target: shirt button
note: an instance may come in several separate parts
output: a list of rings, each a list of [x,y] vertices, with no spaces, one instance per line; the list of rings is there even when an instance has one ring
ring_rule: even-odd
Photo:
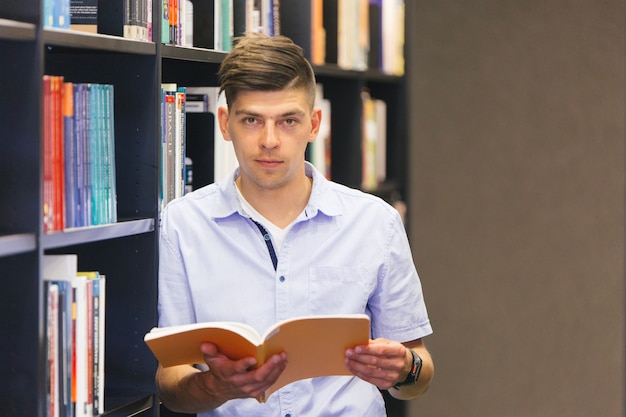
[[[286,278],[284,276],[280,276],[279,279],[280,282],[284,282]]]
[[[271,237],[269,234],[265,234],[264,237],[265,240],[268,241],[272,238]]]

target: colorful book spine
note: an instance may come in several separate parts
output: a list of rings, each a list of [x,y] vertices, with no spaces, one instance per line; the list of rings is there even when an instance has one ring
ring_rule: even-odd
[[[76,158],[74,122],[74,85],[70,82],[63,83],[62,105],[63,127],[64,162],[65,176],[64,174],[65,184],[65,223],[66,227],[76,227],[76,194],[74,191],[76,188],[76,171],[77,165]]]
[[[44,232],[51,232],[63,230],[65,225],[64,203],[64,168],[63,129],[64,125],[62,111],[63,77],[46,75],[43,78],[43,96],[44,148],[43,209],[43,218]]]
[[[112,85],[89,83],[72,83],[63,81],[63,77],[46,75],[43,79],[44,98],[43,103],[44,134],[43,197],[43,226],[46,233],[61,231],[67,228],[113,223],[117,221],[117,200],[116,195],[114,113],[114,89]]]
[[[46,291],[46,334],[49,370],[47,381],[48,396],[47,415],[51,417],[90,417],[104,414],[105,330],[106,283],[105,276],[96,271],[77,272],[77,256],[73,254],[43,256],[43,269],[44,287]]]

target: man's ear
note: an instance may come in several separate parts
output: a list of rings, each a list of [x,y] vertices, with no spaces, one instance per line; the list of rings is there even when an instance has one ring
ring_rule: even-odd
[[[218,108],[217,115],[217,121],[219,124],[220,130],[223,136],[226,141],[231,141],[231,140],[228,128],[228,122],[229,116],[228,109],[222,106]]]
[[[321,109],[317,108],[315,108],[312,113],[311,118],[311,131],[309,139],[309,142],[313,142],[316,138],[319,132],[319,131],[321,124],[322,117],[322,113]]]

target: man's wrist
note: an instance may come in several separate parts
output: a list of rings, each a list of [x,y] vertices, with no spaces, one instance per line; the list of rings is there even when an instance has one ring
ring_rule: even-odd
[[[394,388],[398,389],[399,387],[416,384],[419,378],[420,373],[422,365],[422,359],[413,349],[407,348],[410,354],[411,358],[410,368],[408,373],[405,379],[395,384],[393,387]]]

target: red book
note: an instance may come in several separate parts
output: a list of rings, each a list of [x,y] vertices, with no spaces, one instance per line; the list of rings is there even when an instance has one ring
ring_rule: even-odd
[[[53,76],[45,75],[43,77],[43,228],[44,232],[48,232],[52,231],[54,227],[53,222],[53,208],[52,181],[52,80]]]
[[[57,76],[53,78],[54,85],[53,88],[53,122],[54,126],[53,131],[53,187],[55,211],[54,214],[54,230],[59,231],[65,229],[65,206],[64,151],[64,138],[63,115],[63,84],[64,80],[62,76]]]

